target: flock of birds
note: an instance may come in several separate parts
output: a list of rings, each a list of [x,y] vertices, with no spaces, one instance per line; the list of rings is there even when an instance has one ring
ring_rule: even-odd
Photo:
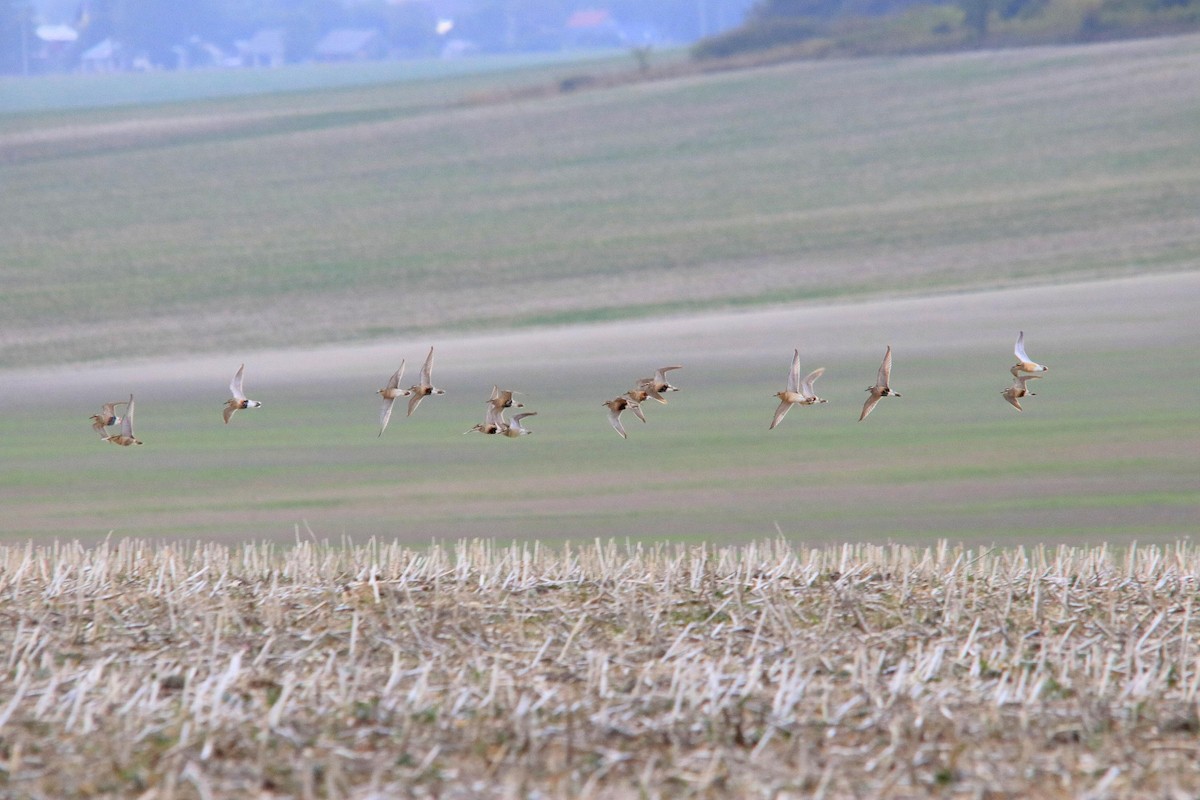
[[[1014,378],[1013,384],[1001,392],[1007,401],[1019,411],[1023,410],[1018,400],[1027,396],[1037,396],[1026,388],[1029,380],[1041,379],[1039,374],[1022,375],[1021,372],[1034,373],[1047,372],[1047,367],[1031,360],[1026,354],[1024,346],[1023,331],[1020,331],[1014,350],[1019,362],[1011,367],[1010,371]]]
[[[640,405],[649,399],[668,404],[663,394],[679,390],[667,381],[666,373],[683,367],[674,365],[659,368],[652,377],[638,379],[632,389],[604,403],[610,425],[623,438],[628,438],[620,417],[628,409],[643,423],[647,420]],[[406,389],[400,388],[405,368],[404,359],[385,387],[376,391],[382,399],[379,436],[383,436],[391,417],[394,403],[398,398],[408,397],[407,415],[411,416],[425,397],[446,393],[432,384],[434,350],[431,346],[421,371],[419,382]],[[515,392],[493,386],[483,421],[465,432],[518,438],[533,432],[522,424],[522,420],[538,415],[536,411],[516,412],[510,419],[505,416],[506,409],[525,407],[514,399]],[[125,447],[144,444],[133,433],[135,403],[132,393],[128,400],[103,404],[100,414],[92,415],[93,428],[104,441]],[[780,401],[769,427],[775,429],[794,405],[809,406],[828,402],[815,394],[814,383],[824,372],[824,366],[814,370],[801,378],[799,349],[794,351],[785,390],[775,393]],[[1015,381],[1000,394],[1019,411],[1023,411],[1019,400],[1036,394],[1027,388],[1028,381],[1039,379],[1049,368],[1030,359],[1024,349],[1024,334],[1020,331],[1014,349],[1018,362],[1009,369]],[[893,353],[888,345],[874,385],[866,389],[869,395],[862,408],[859,421],[865,420],[882,398],[903,396],[889,387]],[[238,410],[261,408],[263,403],[248,398],[242,388],[245,364],[241,364],[230,383],[231,398],[226,401],[222,414],[227,425]],[[125,414],[117,416],[116,407],[126,405]],[[110,434],[107,428],[120,425],[119,433]]]

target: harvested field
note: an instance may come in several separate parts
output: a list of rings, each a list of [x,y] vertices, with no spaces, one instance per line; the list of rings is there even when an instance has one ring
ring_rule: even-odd
[[[9,660],[0,682],[0,795],[16,798],[101,797],[142,798],[609,797],[1195,797],[1200,791],[1196,738],[1200,651],[1191,643],[1200,554],[1189,544],[1144,548],[975,549],[864,545],[810,549],[774,541],[731,547],[605,543],[562,549],[481,541],[416,548],[374,541],[362,546],[163,545],[125,538],[96,548],[0,546],[0,591],[6,600],[0,637]]]

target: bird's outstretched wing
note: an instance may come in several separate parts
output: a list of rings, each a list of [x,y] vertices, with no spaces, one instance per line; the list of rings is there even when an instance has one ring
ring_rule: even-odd
[[[885,356],[878,371],[876,385],[882,387],[889,387],[890,374],[892,366],[892,352],[889,344],[886,351]]]
[[[230,384],[230,389],[232,397],[237,400],[242,401],[246,400],[243,388],[244,362],[235,374]]]

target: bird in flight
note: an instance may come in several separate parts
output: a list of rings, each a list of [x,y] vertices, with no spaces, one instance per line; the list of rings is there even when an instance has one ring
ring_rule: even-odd
[[[230,386],[232,397],[226,401],[226,406],[223,412],[224,423],[228,424],[233,415],[237,410],[246,409],[260,408],[262,403],[247,398],[243,389],[244,364],[242,364],[231,381]]]
[[[103,405],[100,414],[93,415],[89,418],[93,421],[92,427],[103,439],[107,439],[108,435],[105,427],[121,424],[122,418],[116,415],[115,407],[119,405],[127,405],[128,401],[121,401],[119,402],[107,403]]]
[[[1035,373],[1046,372],[1049,368],[1031,360],[1026,353],[1024,345],[1024,336],[1023,331],[1020,331],[1014,348],[1014,352],[1019,362],[1010,368],[1010,372],[1016,377],[1020,372]]]
[[[640,412],[640,407],[636,402],[624,395],[623,395],[601,404],[608,408],[608,419],[614,430],[623,438],[627,439],[627,435],[621,421],[620,416],[623,411],[627,409],[636,409]]]
[[[488,401],[492,406],[498,409],[511,408],[511,407],[520,408],[524,407],[523,404],[514,400],[513,396],[515,392],[511,390],[500,390],[497,385],[493,385],[492,393]]]
[[[665,375],[666,371],[681,369],[680,365],[662,367],[656,370],[654,377],[650,378],[642,378],[637,381],[637,389],[643,391],[660,403],[665,404],[669,401],[662,397],[662,393],[679,391],[679,389],[667,382]]]
[[[485,413],[485,422],[474,425],[470,430],[464,432],[464,435],[473,432],[479,432],[485,434],[492,435],[502,433],[508,424],[503,417],[503,411],[491,405],[489,405]]]
[[[1025,376],[1015,376],[1013,385],[1001,391],[1005,399],[1019,411],[1023,410],[1018,400],[1027,396],[1035,396],[1037,394],[1027,389],[1027,383],[1032,380],[1040,379],[1041,376],[1035,375],[1027,375]]]
[[[813,384],[824,372],[824,367],[813,370],[801,380],[799,369],[800,364],[798,348],[794,354],[788,377],[787,389],[776,393],[781,402],[768,429],[772,429],[778,425],[793,405],[811,405],[828,402],[814,394]]]
[[[872,411],[881,398],[887,396],[901,397],[900,394],[891,390],[889,383],[892,364],[892,352],[889,344],[877,375],[877,379],[875,385],[866,389],[870,394],[863,407],[859,421],[864,420]]]
[[[503,435],[510,438],[517,438],[521,436],[531,434],[533,431],[523,426],[521,421],[525,418],[537,415],[537,412],[523,412],[514,415],[509,423],[504,428],[502,432]]]
[[[434,353],[435,348],[431,347],[421,371],[419,383],[410,387],[410,397],[408,405],[407,416],[411,416],[423,399],[431,395],[444,395],[445,391],[433,386],[431,377]]]
[[[398,388],[404,372],[406,363],[403,359],[398,369],[390,378],[386,386],[376,392],[382,397],[382,405],[380,411],[380,429],[379,436],[381,437],[389,422],[395,400],[399,397],[406,397],[412,394],[411,390]]]
[[[127,447],[134,445],[143,445],[142,441],[136,438],[133,431],[134,403],[133,395],[131,394],[127,404],[126,414],[121,419],[121,430],[119,434],[107,436],[105,440],[113,444]]]

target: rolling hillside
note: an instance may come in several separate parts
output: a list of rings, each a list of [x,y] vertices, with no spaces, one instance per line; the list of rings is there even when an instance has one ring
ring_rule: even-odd
[[[661,315],[733,307],[1016,285],[1194,269],[1200,261],[1200,83],[1200,49],[1191,38],[915,58],[803,63],[503,102],[503,75],[434,77],[374,85],[124,108],[0,116],[0,230],[0,366],[261,347],[391,339],[405,335]],[[598,66],[524,72],[521,80],[551,83]]]

